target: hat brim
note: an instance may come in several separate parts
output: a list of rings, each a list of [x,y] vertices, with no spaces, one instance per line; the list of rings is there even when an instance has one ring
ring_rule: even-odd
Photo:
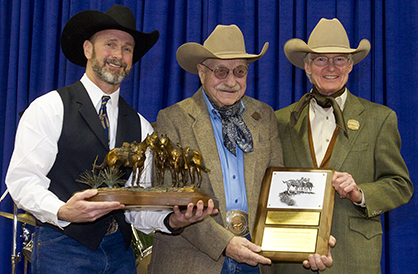
[[[293,38],[286,42],[284,46],[284,52],[288,60],[294,65],[299,68],[304,69],[304,59],[307,53],[317,53],[321,54],[336,53],[341,53],[352,54],[353,58],[353,64],[357,64],[366,57],[369,52],[371,47],[370,42],[366,39],[361,40],[358,47],[355,49],[340,47],[323,47],[311,48],[302,40],[297,38]]]
[[[125,27],[116,22],[112,17],[102,12],[94,10],[87,10],[78,13],[71,17],[64,27],[61,37],[61,47],[64,54],[68,60],[77,65],[84,67],[86,66],[87,60],[84,54],[83,43],[87,40],[94,34],[100,31],[108,29],[115,29],[124,31],[132,35],[135,41],[135,44],[133,56],[133,64],[137,62],[157,41],[159,37],[159,32],[155,30],[149,33],[146,33]]]
[[[264,55],[268,48],[269,44],[268,42],[265,43],[259,55],[253,54],[234,52],[227,52],[220,54],[221,53],[216,54],[207,49],[203,46],[197,43],[191,42],[182,45],[178,49],[176,55],[177,60],[180,66],[185,70],[189,72],[194,74],[198,74],[197,65],[198,64],[207,59],[213,58],[214,59],[228,60],[233,59],[247,59],[249,64],[261,58]]]

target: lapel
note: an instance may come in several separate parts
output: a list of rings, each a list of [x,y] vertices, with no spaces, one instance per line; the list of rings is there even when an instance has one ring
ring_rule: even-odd
[[[192,97],[194,104],[192,104],[190,109],[189,114],[194,120],[192,124],[192,128],[197,144],[197,150],[200,151],[203,156],[203,160],[212,169],[208,175],[215,197],[219,200],[220,213],[225,224],[226,222],[226,214],[225,194],[221,166],[214,134],[209,114],[206,103],[204,101],[202,93],[202,87]]]
[[[257,163],[259,159],[259,153],[249,152],[251,153],[244,153],[244,174],[246,191],[248,210],[249,216],[255,216],[256,206],[251,207],[251,205],[257,205],[261,182],[256,182],[255,174],[256,174]],[[245,111],[242,117],[244,121],[251,133],[253,140],[253,146],[255,151],[260,145],[260,128],[258,124],[261,119],[260,113],[255,106],[250,98],[245,95],[242,100],[245,107]]]
[[[342,131],[339,132],[337,138],[332,155],[330,161],[329,166],[337,170],[341,170],[341,167],[348,154],[352,149],[355,142],[365,125],[364,119],[362,119],[361,114],[365,109],[356,96],[355,96],[348,91],[347,99],[344,110],[343,114],[346,125],[352,122],[358,122],[359,126],[358,130],[353,129],[351,126],[347,126],[348,134],[348,138],[345,137]],[[352,121],[349,123],[350,119]]]
[[[290,156],[286,156],[287,159],[293,157],[295,158],[291,161],[292,163],[296,161],[300,167],[313,167],[313,163],[309,144],[308,129],[308,106],[302,112],[298,121],[294,127],[291,127],[290,123],[286,124],[289,128],[291,144],[293,152]]]
[[[88,94],[86,90],[80,81],[75,83],[73,91],[74,97],[76,102],[79,106],[79,112],[91,129],[96,136],[105,147],[107,149],[109,149],[106,136],[95,109]]]
[[[330,161],[329,166],[337,170],[340,170],[343,163],[359,134],[364,126],[364,121],[360,115],[364,110],[364,108],[357,98],[347,90],[348,94],[343,114],[346,125],[350,119],[359,122],[359,129],[355,130],[348,128],[348,138],[345,137],[343,132],[339,131]],[[297,123],[293,128],[288,124],[292,142],[291,143],[293,152],[293,156],[289,157],[295,157],[297,162],[299,163],[301,167],[312,167],[313,165],[309,144],[308,131],[308,106],[302,112],[300,118]]]

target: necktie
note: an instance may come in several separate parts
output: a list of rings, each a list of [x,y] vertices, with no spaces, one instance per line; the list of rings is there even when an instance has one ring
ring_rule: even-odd
[[[107,136],[108,143],[109,145],[109,121],[107,113],[107,109],[106,105],[109,100],[110,100],[110,96],[103,96],[101,106],[99,112],[99,116],[100,120],[105,132],[106,138]]]
[[[336,92],[330,96],[324,96],[318,92],[314,85],[312,92],[304,95],[299,101],[291,115],[290,119],[291,123],[291,127],[295,125],[302,111],[309,103],[309,101],[314,97],[319,105],[324,108],[328,108],[332,106],[337,126],[342,129],[347,137],[348,137],[344,119],[342,112],[338,104],[335,99],[337,97],[342,95],[345,90],[345,86],[340,90]]]
[[[236,157],[236,145],[245,153],[253,151],[253,142],[252,135],[242,118],[242,115],[244,111],[241,100],[230,106],[220,107],[213,102],[209,99],[213,107],[217,110],[221,117],[222,123],[222,128],[223,142],[225,147]]]

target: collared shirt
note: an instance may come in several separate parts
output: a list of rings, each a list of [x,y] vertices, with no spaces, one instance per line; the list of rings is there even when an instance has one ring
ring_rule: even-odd
[[[320,165],[324,157],[336,127],[336,123],[332,105],[329,109],[325,109],[318,105],[314,98],[310,100],[309,115],[311,125],[312,137],[313,141],[316,160],[318,165]],[[334,98],[339,105],[343,112],[347,98],[347,88],[341,96]],[[352,202],[355,204],[360,206],[365,207],[365,199],[363,191],[362,194],[362,201],[359,203]]]
[[[222,170],[226,203],[226,209],[227,211],[235,209],[241,210],[248,212],[245,184],[243,151],[236,146],[236,156],[229,152],[223,143],[222,126],[222,121],[219,113],[215,110],[202,89],[204,100],[207,105],[214,133],[221,164]]]
[[[11,195],[17,206],[29,212],[36,218],[42,222],[47,222],[62,228],[70,223],[58,219],[57,215],[59,208],[66,203],[58,199],[56,195],[48,190],[51,181],[47,176],[55,161],[58,150],[58,141],[60,137],[63,123],[64,107],[60,96],[57,91],[52,91],[34,100],[26,110],[20,121],[16,134],[15,147],[6,177],[6,184]],[[125,213],[127,221],[133,223],[136,228],[146,233],[159,230],[169,233],[163,222],[168,211],[133,211]],[[111,147],[114,147],[116,135],[119,90],[110,96],[108,111],[111,126],[110,133],[110,139]],[[84,74],[81,80],[98,112],[102,97],[104,93]],[[142,139],[149,133],[153,132],[152,126],[142,115],[138,114],[140,118]],[[151,172],[147,171],[142,180],[150,183],[151,177]],[[152,161],[151,157],[147,157],[147,161]]]
[[[333,111],[333,107],[331,107],[327,110],[318,105],[315,99],[311,99],[310,104],[309,112],[310,124],[311,122],[312,137],[314,146],[315,154],[318,165],[320,165],[324,157],[333,134],[336,127],[335,117]],[[343,112],[345,104],[347,97],[347,89],[343,94],[335,99]]]

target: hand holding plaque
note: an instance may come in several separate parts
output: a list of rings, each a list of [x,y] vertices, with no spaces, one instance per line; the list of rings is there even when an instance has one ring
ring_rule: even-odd
[[[276,261],[288,261],[301,262],[307,259],[310,254],[328,255],[328,244],[331,228],[335,192],[332,187],[331,178],[332,180],[333,169],[317,169],[272,167],[267,169],[263,182],[257,211],[256,220],[253,236],[253,242],[262,247],[261,255]]]

